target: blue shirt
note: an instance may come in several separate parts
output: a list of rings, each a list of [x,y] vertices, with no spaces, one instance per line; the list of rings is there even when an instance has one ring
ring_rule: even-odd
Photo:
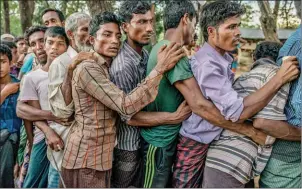
[[[16,114],[17,98],[18,100],[19,90],[18,92],[10,95],[5,99],[1,106],[0,115],[0,129],[8,129],[8,130],[11,134],[14,133],[18,133],[19,135],[21,124],[22,126],[22,119],[18,118]],[[17,79],[12,75],[10,75],[13,83],[21,82]]]
[[[292,124],[293,125],[301,127],[301,105],[302,107],[301,101],[302,85],[302,81],[301,72],[300,75],[296,80],[292,82],[287,104],[285,107],[285,113],[287,117],[288,123]],[[282,58],[285,56],[297,56],[298,62],[299,62],[300,72],[301,70],[302,61],[301,46],[301,24],[300,26],[287,40],[281,49],[280,48],[279,55],[277,60],[277,64],[280,65],[282,64]]]
[[[206,42],[191,59],[190,62],[191,68],[203,95],[209,100],[211,100],[220,111],[221,114],[228,120],[235,122],[239,119],[243,109],[243,100],[233,88],[234,74],[231,69],[232,58],[227,52],[222,56],[212,47]],[[213,125],[196,114],[193,113],[187,120],[183,121],[180,133],[181,135],[189,138],[201,143],[207,144],[211,143],[214,139],[218,139],[223,129]]]
[[[25,74],[32,70],[33,63],[34,59],[34,56],[30,55],[28,59],[26,60],[21,68],[20,72],[24,73]]]

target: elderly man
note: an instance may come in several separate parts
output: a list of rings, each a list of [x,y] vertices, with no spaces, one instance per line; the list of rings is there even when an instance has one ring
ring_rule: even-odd
[[[76,67],[71,64],[73,58],[81,51],[87,51],[90,47],[86,44],[89,36],[88,28],[91,17],[84,13],[72,13],[66,20],[65,25],[65,29],[67,36],[70,40],[70,44],[66,52],[56,58],[51,65],[49,71],[49,77],[48,94],[50,107],[53,114],[68,118],[74,111],[74,104],[72,100],[71,93],[71,82],[73,71]],[[48,158],[50,161],[51,165],[49,170],[48,187],[59,187],[59,173],[63,156],[63,151],[54,151],[48,147]],[[51,126],[62,139],[66,144],[67,135],[69,131],[69,127],[64,126],[58,123],[51,124]],[[56,167],[56,163],[59,169],[58,171]],[[51,152],[53,155],[52,157]]]

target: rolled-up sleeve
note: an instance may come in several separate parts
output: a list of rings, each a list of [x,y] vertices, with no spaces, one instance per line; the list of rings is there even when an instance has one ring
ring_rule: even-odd
[[[232,86],[232,82],[224,72],[223,68],[214,64],[218,63],[213,63],[209,61],[209,62],[201,64],[198,69],[194,71],[195,78],[197,76],[198,83],[205,97],[212,101],[219,110],[226,120],[232,120],[230,121],[235,122],[239,119],[244,107],[243,104],[243,100],[233,88]],[[194,61],[196,60],[191,60]]]
[[[48,95],[51,112],[57,117],[62,118],[67,118],[71,116],[74,112],[74,103],[73,100],[70,104],[66,105],[65,102],[63,94],[61,90],[61,86],[64,80],[67,68],[60,62],[56,59],[52,64],[50,67],[49,72],[49,76]]]

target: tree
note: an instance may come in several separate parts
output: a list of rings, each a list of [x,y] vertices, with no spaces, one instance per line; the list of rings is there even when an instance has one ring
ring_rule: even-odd
[[[111,0],[98,1],[96,0],[88,0],[87,3],[87,4],[90,14],[92,17],[99,13],[107,11],[112,11],[114,10],[113,6],[115,3],[115,1]]]
[[[10,17],[9,15],[10,11],[9,6],[9,2],[6,0],[4,2],[3,0],[4,15],[4,21],[5,19],[4,24],[5,22],[4,28],[4,32],[6,33],[10,33]]]
[[[292,29],[297,28],[299,25],[299,19],[298,19],[294,10],[295,10],[293,3],[293,1],[285,0],[280,3],[280,7],[281,6],[279,13],[278,26],[279,28]]]
[[[20,15],[21,25],[23,33],[24,33],[26,29],[30,27],[32,25],[33,15],[35,8],[35,1],[29,0],[21,0],[23,1],[19,1],[19,5]]]
[[[263,33],[265,37],[265,40],[280,42],[278,38],[277,31],[277,21],[279,8],[280,2],[279,0],[275,0],[275,5],[273,11],[270,7],[270,5],[268,1],[266,0],[264,1],[257,1],[259,6],[261,15],[260,17],[260,21]]]

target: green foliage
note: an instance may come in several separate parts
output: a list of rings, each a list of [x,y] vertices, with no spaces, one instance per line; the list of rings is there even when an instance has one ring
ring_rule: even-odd
[[[20,22],[19,5],[17,1],[9,1],[10,15],[10,30],[12,35],[17,36],[23,35],[22,34],[21,24]],[[0,8],[1,22],[1,31],[0,33],[3,34],[4,32],[4,16],[3,1],[1,1],[1,6],[0,4],[1,10]]]
[[[299,27],[300,21],[296,15],[296,11],[295,8],[294,3],[295,2],[286,0],[287,1],[281,1],[280,3],[280,7],[278,17],[279,15],[278,20],[277,25],[278,23],[278,28],[291,29],[295,29]]]

